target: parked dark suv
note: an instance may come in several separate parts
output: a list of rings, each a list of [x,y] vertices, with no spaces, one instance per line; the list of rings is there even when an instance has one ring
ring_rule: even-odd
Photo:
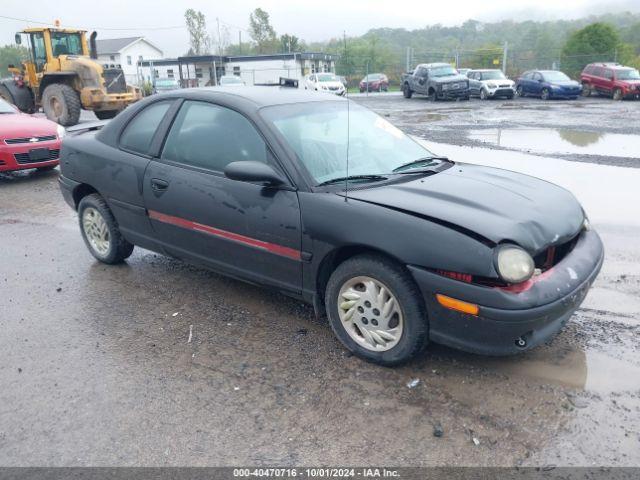
[[[581,82],[583,86],[583,96],[589,96],[593,93],[598,93],[610,96],[615,100],[621,100],[624,98],[640,98],[640,74],[637,69],[620,65],[615,63],[593,63],[586,66],[581,75]]]
[[[441,99],[460,99],[469,100],[470,95],[469,86],[469,80],[465,75],[461,75],[455,68],[446,63],[419,64],[413,72],[402,75],[402,87],[405,98],[411,98],[414,93],[426,95],[433,101]]]

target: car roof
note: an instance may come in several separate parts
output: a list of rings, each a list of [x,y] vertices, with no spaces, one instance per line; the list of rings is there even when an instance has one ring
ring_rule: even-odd
[[[595,62],[588,65],[586,66],[593,66],[604,67],[614,69],[632,69],[635,67],[621,65],[621,64],[613,62]]]
[[[442,62],[438,62],[434,63],[427,63],[416,65],[418,66],[416,68],[420,67],[427,68],[432,68],[446,66],[452,66],[448,63]]]
[[[327,94],[313,92],[292,87],[268,86],[248,86],[239,90],[230,90],[218,87],[207,87],[183,89],[172,92],[170,95],[185,98],[192,96],[209,96],[213,99],[223,97],[231,99],[233,97],[253,103],[257,107],[261,107],[299,103],[312,102],[320,102],[329,100],[334,101],[346,101],[346,99],[337,96],[333,96],[329,98]]]
[[[472,69],[469,71],[476,72],[483,72],[498,71],[502,71],[499,69]],[[469,70],[468,68],[467,70]]]

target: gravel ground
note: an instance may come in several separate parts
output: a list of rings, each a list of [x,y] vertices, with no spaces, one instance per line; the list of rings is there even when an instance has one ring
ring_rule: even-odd
[[[86,250],[78,231],[76,216],[60,198],[56,172],[0,174],[1,207],[0,212],[0,281],[3,287],[0,305],[0,466],[46,465],[322,465],[613,465],[640,466],[640,270],[639,218],[592,216],[608,250],[604,268],[583,306],[553,341],[524,355],[508,358],[490,358],[462,353],[435,345],[409,365],[394,369],[375,367],[347,354],[335,340],[325,320],[315,318],[310,307],[272,292],[138,249],[125,265],[111,267],[96,263]],[[637,103],[615,103],[600,99],[545,103],[534,100],[429,104],[426,100],[389,95],[357,99],[405,129],[430,141],[469,146],[468,130],[501,126],[550,126],[589,131],[597,127],[612,133],[637,133]],[[636,168],[600,167],[603,177],[611,173],[638,174]],[[610,203],[609,192],[597,192],[594,202]],[[559,170],[573,163],[557,159]]]

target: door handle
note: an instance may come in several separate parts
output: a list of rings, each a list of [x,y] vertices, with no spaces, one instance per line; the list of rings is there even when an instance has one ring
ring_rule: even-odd
[[[151,188],[156,191],[161,192],[168,190],[169,184],[167,181],[161,179],[153,178],[152,178],[150,182],[151,184]]]

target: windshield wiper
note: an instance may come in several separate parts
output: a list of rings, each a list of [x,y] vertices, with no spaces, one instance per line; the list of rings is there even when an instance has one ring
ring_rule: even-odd
[[[434,160],[445,161],[449,161],[448,157],[438,156],[427,156],[401,165],[392,170],[393,173],[415,173],[414,169],[418,167],[425,166],[425,164]],[[408,172],[403,172],[404,170],[408,170]]]
[[[357,180],[364,180],[377,181],[386,180],[387,177],[380,175],[354,175],[352,176],[335,178],[320,183],[316,186],[321,186],[334,184],[348,181]]]

